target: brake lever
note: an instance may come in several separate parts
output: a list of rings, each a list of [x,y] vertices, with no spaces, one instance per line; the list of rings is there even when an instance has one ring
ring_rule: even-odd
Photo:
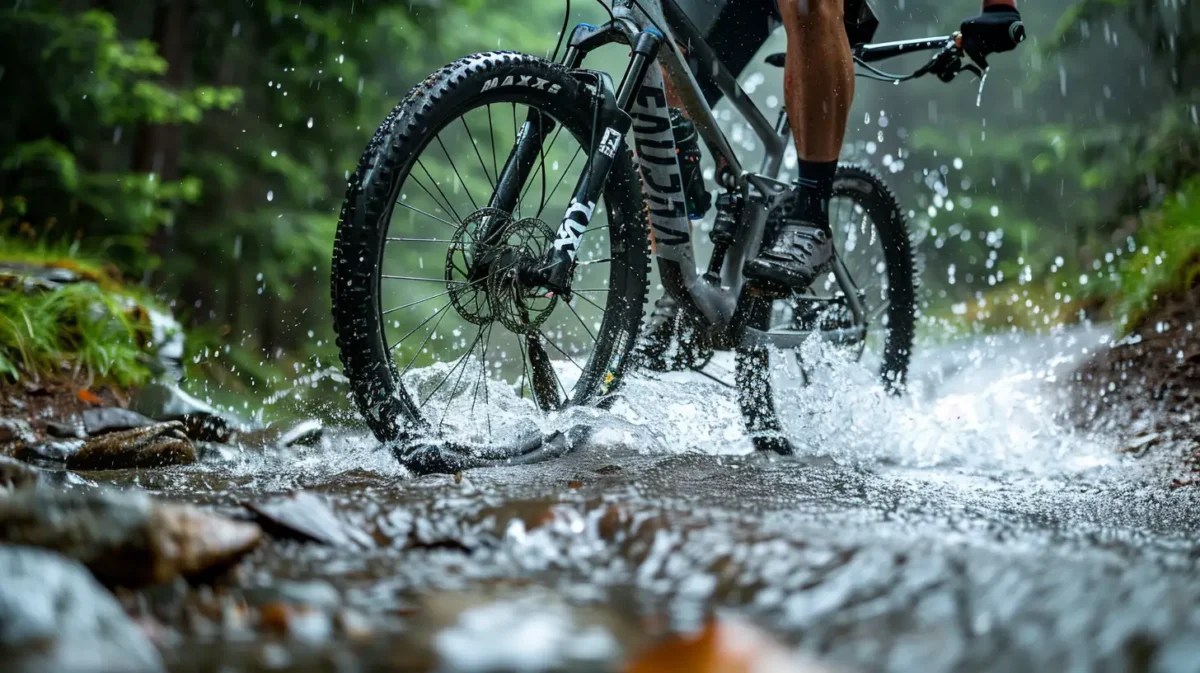
[[[984,75],[984,71],[978,66],[972,63],[960,65],[960,71],[967,71],[972,73],[976,76],[982,79]]]

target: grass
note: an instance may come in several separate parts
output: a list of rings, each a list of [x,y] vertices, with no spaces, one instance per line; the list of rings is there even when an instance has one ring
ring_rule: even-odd
[[[19,246],[9,242],[0,251],[0,260],[68,269],[90,282],[65,284],[55,289],[24,289],[19,278],[7,278],[8,287],[0,287],[0,378],[10,381],[81,380],[87,385],[110,384],[126,387],[142,384],[151,377],[149,346],[152,334],[147,308],[152,304],[144,289],[125,286],[118,273],[106,265],[79,255],[75,249],[40,245]]]
[[[1170,296],[1187,291],[1200,281],[1200,177],[1193,177],[1155,209],[1144,214],[1136,237],[1137,249],[1121,266],[1118,285],[1110,311],[1120,322],[1124,334],[1136,330],[1154,307]]]

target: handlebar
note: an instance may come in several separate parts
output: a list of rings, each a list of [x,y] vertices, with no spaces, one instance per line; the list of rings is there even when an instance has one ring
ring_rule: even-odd
[[[986,56],[997,51],[1008,51],[1024,40],[1026,35],[1022,21],[1016,21],[1007,29],[1011,44],[996,44],[964,37],[962,32],[957,31],[951,35],[883,43],[858,45],[854,50],[853,60],[883,80],[899,82],[918,78],[928,74],[936,75],[943,82],[951,82],[960,72],[967,71],[981,78],[988,67]],[[868,64],[919,51],[940,50],[928,63],[910,75],[897,76],[882,72]],[[964,55],[969,59],[970,63],[963,63]]]

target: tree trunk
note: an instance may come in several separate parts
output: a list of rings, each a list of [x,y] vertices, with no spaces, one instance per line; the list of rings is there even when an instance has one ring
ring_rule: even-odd
[[[153,39],[158,45],[160,55],[169,62],[163,84],[172,89],[181,90],[187,86],[190,79],[192,63],[192,47],[188,22],[193,9],[189,0],[166,0],[153,5]],[[159,182],[168,182],[180,179],[180,159],[182,151],[182,133],[178,124],[145,124],[140,129],[135,147],[134,168],[135,172],[154,174]],[[164,260],[170,257],[173,237],[170,224],[153,233],[150,250]],[[170,268],[168,263],[162,268]]]

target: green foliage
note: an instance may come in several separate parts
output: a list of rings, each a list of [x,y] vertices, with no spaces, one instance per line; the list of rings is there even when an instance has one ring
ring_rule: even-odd
[[[85,378],[88,383],[114,383],[122,387],[144,383],[150,376],[143,347],[150,338],[150,325],[143,318],[145,310],[132,298],[111,292],[91,283],[78,283],[51,290],[11,291],[0,293],[0,374],[14,380],[52,378]]]
[[[1147,312],[1159,302],[1173,295],[1180,294],[1200,282],[1200,177],[1193,177],[1167,199],[1160,208],[1145,213],[1140,220],[1142,225],[1135,238],[1134,249],[1121,266],[1112,311],[1114,315],[1120,317],[1124,331],[1131,331],[1140,326]]]

